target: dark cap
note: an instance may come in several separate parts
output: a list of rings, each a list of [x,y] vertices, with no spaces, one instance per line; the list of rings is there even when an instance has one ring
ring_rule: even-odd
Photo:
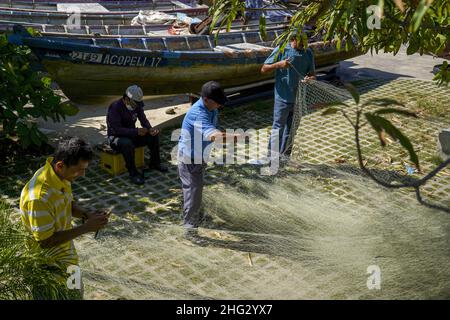
[[[201,92],[202,97],[204,97],[210,99],[219,104],[223,106],[228,100],[223,90],[218,82],[214,81],[210,81],[205,83],[202,87]]]
[[[292,31],[290,35],[290,40],[296,39],[298,34],[298,33],[297,29],[296,29]]]

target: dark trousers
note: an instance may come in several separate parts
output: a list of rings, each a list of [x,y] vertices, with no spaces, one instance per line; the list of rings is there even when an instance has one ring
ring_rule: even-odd
[[[183,208],[184,228],[194,228],[198,227],[203,217],[200,211],[204,181],[204,174],[205,164],[189,164],[179,163],[178,168],[180,179],[182,183],[183,199]]]
[[[144,146],[148,146],[150,153],[150,157],[149,166],[159,166],[161,162],[160,155],[159,135],[153,136],[148,134],[144,136],[138,136],[134,138],[122,137],[108,137],[109,142],[112,149],[122,154],[126,163],[126,167],[131,176],[137,175],[138,171],[135,165],[135,148]]]

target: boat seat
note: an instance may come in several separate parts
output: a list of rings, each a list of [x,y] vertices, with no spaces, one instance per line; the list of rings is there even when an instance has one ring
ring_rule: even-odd
[[[164,50],[166,49],[163,40],[160,38],[146,38],[144,40],[147,46],[147,49],[153,51]]]
[[[238,56],[241,55],[255,55],[259,52],[261,52],[270,53],[273,49],[274,48],[254,44],[246,43],[237,43],[239,44],[235,44],[224,46],[217,46],[215,47],[215,51],[223,52],[227,55],[234,55]]]
[[[118,40],[119,39],[113,39],[101,38],[97,38],[99,39],[95,39],[95,41],[98,46],[104,46],[109,47],[120,48],[120,44]]]
[[[233,52],[237,52],[251,50],[262,50],[266,51],[268,50],[272,51],[274,49],[273,48],[262,46],[252,43],[234,43],[236,44],[231,44],[227,46],[217,46],[214,51],[219,51],[226,52],[224,51]]]
[[[88,26],[89,32],[89,34],[94,34],[107,35],[109,34],[107,30],[108,29],[104,27],[106,26]]]
[[[120,26],[118,27],[111,27],[109,31],[110,31],[110,35],[145,35],[144,28],[143,30],[142,26]]]
[[[211,44],[210,44],[208,36],[198,36],[194,37],[189,37],[187,38],[189,43],[190,49],[193,50],[212,50]]]
[[[139,49],[146,49],[143,39],[139,38],[128,38],[126,39],[121,39],[122,48]]]
[[[172,37],[174,38],[167,37],[169,38],[165,38],[166,47],[168,50],[175,51],[183,51],[190,50],[189,44],[188,43],[186,37]]]
[[[64,26],[60,25],[46,25],[44,29],[46,33],[47,32],[52,32],[65,33],[66,31]]]
[[[87,30],[86,30],[85,26],[81,26],[81,28],[76,28],[70,29],[72,28],[67,27],[67,32],[70,34],[78,34],[83,35],[87,34]]]
[[[262,40],[259,32],[247,32],[249,33],[245,33],[245,38],[247,43],[254,43],[254,44],[262,42]]]
[[[275,40],[277,35],[276,35],[275,31],[267,31],[266,34],[266,36],[264,40],[265,41],[270,42],[268,41],[273,41]]]
[[[217,45],[220,46],[226,46],[230,44],[243,43],[244,41],[243,37],[241,33],[236,33],[234,34],[230,33],[228,34],[219,34],[217,41]],[[211,36],[211,42],[214,43],[214,36]]]

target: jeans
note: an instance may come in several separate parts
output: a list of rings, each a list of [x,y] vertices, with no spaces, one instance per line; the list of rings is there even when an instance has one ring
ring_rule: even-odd
[[[150,159],[149,166],[159,166],[161,162],[160,155],[159,135],[153,136],[148,134],[144,136],[138,136],[133,138],[123,137],[116,137],[112,136],[108,137],[109,142],[112,149],[122,154],[126,163],[126,167],[131,176],[139,174],[135,165],[135,148],[144,146],[148,146],[150,153]]]
[[[291,152],[291,146],[287,146],[290,137],[293,118],[294,103],[288,103],[277,100],[275,100],[274,107],[273,122],[272,127],[272,131],[278,129],[278,136],[273,131],[270,138],[269,145],[269,157],[271,154],[271,148],[272,144],[276,144],[276,140],[278,137],[278,142],[279,150],[273,150],[280,153],[289,156]]]

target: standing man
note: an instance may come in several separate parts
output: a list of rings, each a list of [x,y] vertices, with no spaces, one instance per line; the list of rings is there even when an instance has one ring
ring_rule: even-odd
[[[138,171],[135,165],[135,147],[149,146],[150,154],[150,159],[149,168],[157,170],[161,172],[167,172],[168,168],[161,164],[160,153],[159,134],[159,130],[152,127],[146,117],[144,112],[143,93],[141,88],[135,85],[128,87],[122,98],[112,103],[108,109],[107,120],[107,130],[108,140],[112,149],[120,152],[123,156],[132,182],[139,185],[144,184],[144,180]],[[138,118],[143,128],[136,128],[135,124]]]
[[[298,84],[300,80],[306,81],[311,79],[315,79],[315,66],[313,53],[311,49],[304,49],[302,44],[297,39],[297,34],[295,31],[289,42],[286,46],[284,52],[281,52],[279,46],[274,49],[272,53],[266,60],[261,69],[261,73],[271,72],[275,70],[275,84],[274,109],[272,131],[272,135],[269,144],[269,152],[271,156],[271,145],[277,145],[274,141],[278,136],[280,149],[278,150],[272,150],[280,154],[285,154],[289,156],[291,151],[291,146],[287,146],[290,134]],[[277,135],[273,130],[279,130]]]
[[[71,184],[77,178],[85,175],[85,171],[93,157],[93,151],[87,143],[77,137],[62,141],[59,145],[54,156],[47,159],[45,166],[39,169],[25,186],[22,191],[20,199],[20,210],[22,222],[42,248],[54,248],[58,250],[51,250],[57,253],[55,259],[59,267],[66,268],[71,265],[78,265],[78,257],[72,240],[88,232],[95,232],[107,225],[108,217],[104,212],[96,211],[86,211],[77,206],[73,200]],[[82,218],[87,221],[82,225],[77,227],[72,226],[72,217]]]
[[[185,235],[188,239],[193,239],[197,234],[198,227],[203,217],[201,216],[200,209],[202,198],[204,171],[209,158],[209,154],[212,146],[211,143],[217,140],[222,141],[225,143],[227,139],[237,139],[237,134],[228,135],[218,129],[218,109],[226,103],[227,99],[223,90],[218,82],[213,81],[209,81],[202,86],[201,93],[201,97],[188,111],[183,121],[178,147],[178,166],[179,174],[182,184],[183,197],[184,203],[183,208],[183,212]]]

